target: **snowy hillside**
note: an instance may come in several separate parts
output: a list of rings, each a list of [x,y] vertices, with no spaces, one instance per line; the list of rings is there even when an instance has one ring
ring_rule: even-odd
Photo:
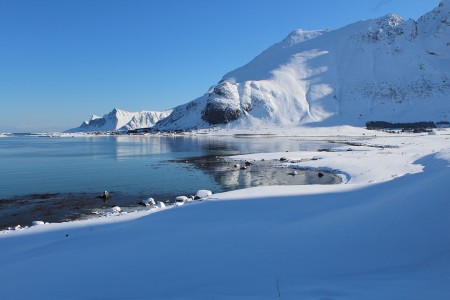
[[[171,113],[171,110],[161,111],[163,112],[151,111],[133,112],[129,112],[114,108],[110,113],[106,114],[103,117],[99,117],[93,114],[89,121],[84,121],[79,127],[67,130],[66,132],[81,132],[106,131],[127,130],[153,127],[158,121],[163,119]]]
[[[416,20],[405,20],[394,14],[371,20],[361,21],[333,31],[313,31],[297,30],[288,35],[283,41],[270,47],[246,65],[225,75],[222,80],[204,95],[191,102],[177,107],[169,117],[156,125],[157,129],[173,129],[206,128],[212,125],[228,124],[237,127],[271,124],[286,126],[310,125],[315,126],[342,125],[363,125],[368,121],[381,120],[395,122],[434,121],[450,121],[450,0],[442,0],[438,7]]]

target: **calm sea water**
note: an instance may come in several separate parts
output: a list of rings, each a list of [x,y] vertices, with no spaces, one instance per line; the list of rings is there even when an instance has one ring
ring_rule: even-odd
[[[258,174],[249,179],[249,173],[241,175],[237,170],[216,170],[210,165],[203,167],[202,163],[191,163],[191,158],[209,156],[264,152],[310,150],[326,147],[327,143],[303,141],[297,138],[276,137],[268,138],[202,137],[119,136],[99,137],[55,138],[32,136],[0,138],[0,199],[10,198],[14,196],[47,193],[67,193],[96,192],[100,193],[104,190],[129,193],[146,196],[168,195],[192,193],[199,189],[208,189],[218,192],[261,184],[307,184],[315,181],[307,176],[286,177],[286,181],[277,179],[272,180],[276,174]]]

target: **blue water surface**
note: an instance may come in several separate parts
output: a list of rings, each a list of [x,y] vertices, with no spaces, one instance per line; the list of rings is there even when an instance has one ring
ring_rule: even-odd
[[[188,137],[172,136],[123,136],[56,137],[16,136],[0,138],[0,199],[21,195],[48,193],[100,192],[104,190],[146,195],[155,195],[180,194],[201,189],[208,189],[218,192],[229,190],[222,181],[218,183],[211,171],[206,171],[191,163],[174,162],[173,160],[184,161],[191,158],[213,155],[231,155],[248,153],[311,150],[327,146],[326,142],[303,141],[298,138],[276,137],[221,137],[199,136]]]

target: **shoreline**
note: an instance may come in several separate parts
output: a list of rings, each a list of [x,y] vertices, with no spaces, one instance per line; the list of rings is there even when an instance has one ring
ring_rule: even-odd
[[[133,213],[150,210],[149,208],[138,204],[149,197],[154,197],[156,202],[160,201],[168,205],[173,205],[178,194],[167,193],[163,195],[147,195],[142,193],[132,194],[122,191],[110,191],[112,197],[106,201],[99,196],[102,192],[65,192],[19,195],[7,197],[0,199],[0,232],[6,232],[31,228],[33,222],[41,222],[54,224],[95,219],[111,215],[110,210],[117,205],[122,209],[122,213]],[[295,178],[287,173],[291,168],[281,165],[275,161],[253,161],[253,165],[247,170],[243,171],[229,163],[232,159],[227,156],[222,156],[208,155],[210,156],[197,157],[175,160],[171,162],[184,164],[188,163],[213,175],[224,174],[231,177],[236,172],[247,174],[260,174],[270,172],[271,178],[264,180],[259,179],[258,184],[243,188],[229,186],[219,193],[257,186],[273,186],[285,181],[282,185],[289,186],[288,181]],[[346,177],[333,170],[303,169],[295,168],[300,172],[298,176],[308,176],[313,178],[316,173],[322,172],[325,176],[322,185],[346,183]],[[191,191],[183,195],[189,196],[196,193]],[[240,161],[243,166],[245,161]],[[299,185],[307,185],[306,182]],[[221,184],[218,177],[218,184]]]
[[[369,130],[365,128],[345,125],[340,126],[323,127],[297,127],[279,128],[273,127],[250,129],[228,128],[214,128],[190,130],[181,132],[176,131],[145,133],[136,134],[117,131],[107,132],[46,132],[24,133],[4,133],[4,137],[18,136],[53,137],[88,137],[133,136],[139,136],[168,137],[172,136],[176,137],[197,136],[201,137],[206,136],[248,138],[275,137],[290,137],[317,138],[321,139],[329,137],[336,138],[352,138],[360,136],[365,137],[387,136],[392,134],[385,131],[379,130]]]
[[[277,162],[280,157],[286,157],[289,161],[274,163],[273,168],[279,169],[308,171],[325,172],[338,176],[342,181],[338,186],[346,185],[355,186],[361,186],[393,180],[408,174],[414,174],[422,171],[422,167],[413,163],[418,154],[408,155],[411,151],[407,147],[406,141],[411,139],[422,140],[441,140],[443,135],[449,135],[449,130],[441,130],[438,135],[411,134],[394,135],[390,134],[372,137],[366,135],[353,137],[347,136],[334,140],[332,135],[325,138],[329,142],[337,142],[345,145],[337,145],[328,149],[313,151],[281,152],[246,154],[222,157],[228,163],[234,162],[255,161]],[[305,190],[310,189],[319,192],[331,189],[326,185],[319,185],[312,188],[303,186],[299,195]],[[221,198],[221,194],[226,194],[236,192],[241,195],[251,187],[238,190],[232,190],[214,194],[214,198]],[[145,210],[145,207],[140,207],[136,204],[127,207],[128,212]],[[201,162],[205,157],[193,158],[187,161],[193,164],[197,161]],[[77,222],[86,217],[93,219],[88,215],[78,215]],[[268,188],[277,187],[279,185],[268,185]],[[202,163],[198,163],[196,167],[201,167]],[[220,160],[216,156],[215,163]],[[180,160],[181,164],[187,160]],[[395,163],[390,162],[395,158]],[[446,144],[440,146],[445,148]],[[108,210],[109,206],[103,208]],[[32,222],[37,220],[28,220]]]
[[[108,298],[180,298],[216,298],[224,295],[237,299],[251,295],[259,299],[272,299],[278,283],[283,297],[288,299],[341,296],[354,299],[393,299],[397,296],[444,299],[449,292],[449,245],[450,211],[448,178],[450,174],[450,136],[445,132],[441,135],[417,135],[373,138],[358,144],[339,146],[330,151],[306,151],[250,154],[230,157],[237,161],[279,159],[281,155],[296,163],[289,163],[289,167],[329,168],[347,173],[350,179],[345,185],[263,186],[214,194],[205,201],[133,213],[116,214],[91,220],[46,224],[0,234],[0,264],[5,274],[0,294],[16,295],[19,290],[25,298],[71,297],[76,290],[76,298],[92,298],[93,294]],[[27,272],[27,291],[17,289],[23,284],[23,271]],[[152,278],[152,286],[137,284],[143,278]],[[110,289],[111,284],[134,288]],[[52,292],[56,282],[59,293]],[[80,286],[90,287],[80,291]],[[381,145],[398,147],[377,147]]]

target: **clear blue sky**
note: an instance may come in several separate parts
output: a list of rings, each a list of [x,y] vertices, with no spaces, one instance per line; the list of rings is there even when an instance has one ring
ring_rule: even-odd
[[[291,31],[298,28],[309,29],[335,29],[359,20],[378,17],[393,12],[406,18],[416,19],[439,4],[438,0],[216,0],[48,0],[0,0],[0,132],[18,132],[62,130],[77,126],[92,114],[102,115],[117,107],[128,111],[161,110],[185,103],[205,93],[210,86],[218,82],[224,74],[246,63],[269,46],[281,40]]]

